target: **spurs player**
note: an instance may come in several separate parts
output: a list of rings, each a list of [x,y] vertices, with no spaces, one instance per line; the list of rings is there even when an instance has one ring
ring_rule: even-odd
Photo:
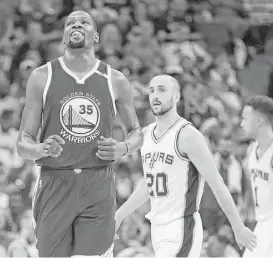
[[[248,167],[251,174],[252,187],[255,203],[255,212],[257,223],[254,231],[257,236],[257,248],[251,253],[246,250],[243,257],[273,257],[273,130],[272,126],[273,110],[273,101],[271,98],[264,96],[255,96],[248,100],[243,110],[242,116],[241,127],[248,138],[254,140],[254,143],[250,146],[248,158]]]
[[[149,100],[156,122],[146,127],[144,131],[144,143],[141,149],[142,162],[145,178],[130,197],[117,211],[115,217],[117,230],[123,219],[143,204],[150,198],[151,210],[149,217],[151,224],[151,235],[155,256],[178,257],[195,257],[200,255],[203,235],[202,224],[198,210],[203,191],[204,179],[208,182],[220,205],[230,221],[239,245],[245,246],[251,250],[255,247],[256,241],[254,234],[242,223],[232,198],[218,171],[203,135],[188,122],[177,114],[176,105],[180,99],[180,88],[178,82],[172,77],[168,75],[158,75],[151,80],[149,88]]]

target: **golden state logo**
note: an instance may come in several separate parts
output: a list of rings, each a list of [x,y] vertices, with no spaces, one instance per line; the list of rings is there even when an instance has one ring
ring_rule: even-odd
[[[94,140],[100,135],[100,131],[97,129],[100,122],[100,112],[99,107],[100,103],[90,94],[80,94],[72,94],[66,97],[60,102],[62,105],[60,111],[60,120],[62,128],[60,133],[64,139],[72,142],[79,143],[86,143]]]

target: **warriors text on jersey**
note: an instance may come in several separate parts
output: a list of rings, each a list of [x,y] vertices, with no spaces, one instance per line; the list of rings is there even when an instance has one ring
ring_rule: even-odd
[[[143,168],[149,190],[150,190],[151,210],[151,222],[154,224],[166,224],[177,219],[193,214],[198,211],[203,191],[204,181],[195,167],[187,157],[187,156],[178,152],[177,145],[178,134],[183,133],[183,128],[190,123],[184,119],[180,118],[169,128],[167,132],[157,139],[154,135],[154,131],[156,127],[155,123],[149,125],[144,131],[144,143],[141,149],[141,153]]]
[[[61,57],[47,64],[48,70],[48,79],[44,90],[43,99],[43,111],[40,141],[41,143],[51,135],[56,134],[60,135],[65,141],[63,146],[63,151],[57,159],[49,157],[36,161],[37,164],[54,168],[89,168],[107,165],[110,161],[104,161],[100,160],[96,157],[97,147],[97,141],[100,136],[107,138],[111,137],[112,129],[116,111],[115,102],[111,81],[111,67],[98,60],[93,69],[80,79],[71,71],[67,67]]]
[[[257,152],[258,144],[254,143],[250,150],[249,159],[249,167],[251,174],[253,188],[253,192],[255,200],[255,211],[257,220],[262,220],[271,216],[273,216],[273,202],[272,204],[273,196],[273,144],[271,144],[269,148],[262,155],[259,159],[257,156]]]

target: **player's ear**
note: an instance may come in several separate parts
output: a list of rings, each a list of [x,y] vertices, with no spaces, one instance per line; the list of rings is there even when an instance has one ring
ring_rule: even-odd
[[[65,39],[63,35],[62,44],[63,44],[65,45],[66,41],[65,43]]]
[[[96,44],[97,43],[99,42],[99,35],[97,31],[94,36],[94,40]]]
[[[173,96],[173,99],[175,102],[176,103],[180,100],[181,96],[182,95],[178,92],[175,92]]]

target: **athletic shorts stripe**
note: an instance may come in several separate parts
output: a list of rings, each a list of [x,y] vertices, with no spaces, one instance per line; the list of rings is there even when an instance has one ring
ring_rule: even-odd
[[[187,217],[184,217],[183,234],[182,243],[181,247],[176,256],[177,257],[188,257],[189,254],[192,247],[194,234],[195,221],[192,215]]]
[[[193,214],[197,211],[197,207],[199,206],[197,203],[198,195],[200,176],[198,171],[194,165],[190,162],[188,166],[189,166],[188,172],[187,185],[187,189],[185,206],[184,217],[189,216]]]

